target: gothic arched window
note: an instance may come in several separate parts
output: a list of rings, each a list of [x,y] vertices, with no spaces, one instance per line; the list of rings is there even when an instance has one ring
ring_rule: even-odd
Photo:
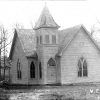
[[[35,65],[33,61],[32,61],[30,65],[30,78],[35,78]]]
[[[39,64],[39,76],[41,80],[42,77],[42,70],[41,61]]]
[[[18,58],[17,65],[17,78],[20,79],[22,78],[21,68],[19,59]]]
[[[51,66],[56,66],[56,63],[54,59],[52,58],[50,58],[48,62],[48,65]]]
[[[84,77],[88,76],[87,64],[86,60],[82,57],[81,57],[78,62],[78,77]]]

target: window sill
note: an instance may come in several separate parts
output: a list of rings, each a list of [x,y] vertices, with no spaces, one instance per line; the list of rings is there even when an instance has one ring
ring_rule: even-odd
[[[88,76],[83,76],[85,77],[81,76],[83,77],[77,77],[80,78],[88,78]]]
[[[28,78],[31,80],[36,80],[36,78]]]

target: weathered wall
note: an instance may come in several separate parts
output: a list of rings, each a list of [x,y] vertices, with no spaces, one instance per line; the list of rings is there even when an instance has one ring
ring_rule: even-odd
[[[89,38],[88,35],[82,33],[84,32],[85,32],[85,31],[81,29],[81,30],[70,44],[64,51],[61,58],[61,82],[62,84],[73,83],[88,82],[96,82],[100,81],[100,52]],[[86,59],[88,67],[88,77],[78,77],[78,67],[77,65],[79,58],[82,56]]]
[[[25,56],[25,52],[24,54],[21,44],[19,40],[19,38],[17,38],[15,43],[14,48],[12,60],[11,74],[11,77],[12,83],[19,84],[28,84],[28,62]],[[19,57],[21,65],[22,73],[22,79],[20,80],[17,79],[17,61]]]
[[[56,46],[47,46],[46,48],[46,45],[43,49],[43,56],[44,64],[43,62],[44,66],[44,74],[45,82],[47,85],[49,80],[48,79],[48,72],[47,74],[48,70],[47,72],[48,68],[47,70],[47,64],[50,58],[54,58],[55,60],[55,54],[57,53],[58,49],[58,47]],[[58,78],[57,74],[58,70],[57,72],[58,69],[56,65],[56,82],[57,80],[57,76]]]
[[[47,65],[48,61],[51,57],[55,59],[55,56],[58,51],[58,35],[57,30],[49,29],[48,29],[42,28],[44,29],[40,29],[36,31],[36,36],[40,36],[41,35],[43,40],[42,44],[38,44],[37,47],[37,51],[40,62],[41,60],[43,72],[43,77],[41,82],[44,84],[48,84],[47,73]],[[50,42],[48,45],[45,41],[45,35],[49,34],[47,35],[49,35]],[[56,35],[56,40],[57,44],[52,44],[52,35]],[[58,71],[58,68],[57,69]]]

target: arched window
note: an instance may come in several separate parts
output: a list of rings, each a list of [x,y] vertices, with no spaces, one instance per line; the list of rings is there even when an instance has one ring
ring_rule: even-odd
[[[56,63],[54,59],[52,58],[50,58],[48,62],[48,65],[51,66],[56,66]]]
[[[55,59],[51,58],[48,60],[47,67],[47,82],[50,83],[56,83],[57,81],[57,74],[56,63]]]
[[[42,77],[42,70],[41,61],[39,64],[39,76],[41,80]]]
[[[81,57],[78,62],[78,77],[84,77],[88,76],[87,64],[86,60],[82,57]]]
[[[35,78],[35,65],[33,61],[32,61],[30,65],[30,78]]]
[[[17,78],[20,79],[22,78],[21,69],[20,62],[18,58],[17,63]]]

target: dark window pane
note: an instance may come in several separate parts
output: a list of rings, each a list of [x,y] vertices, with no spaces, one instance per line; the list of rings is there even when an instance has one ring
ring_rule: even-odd
[[[82,63],[84,60],[84,58],[82,57],[80,59]]]
[[[21,72],[21,68],[19,59],[18,58],[17,65],[17,78],[20,79],[22,78]]]
[[[78,62],[78,77],[82,77],[82,63],[80,59]]]
[[[83,76],[87,76],[87,70],[83,70]]]
[[[45,38],[45,42],[47,43],[51,42],[49,40],[49,35],[46,35]]]
[[[39,73],[41,79],[42,77],[42,70],[41,61],[39,64]]]
[[[81,57],[78,63],[79,73],[78,71],[78,76],[82,76],[85,77],[83,76],[88,76],[87,65],[87,64],[86,60],[82,57]],[[80,74],[81,74],[82,75],[80,75]]]
[[[82,70],[82,64],[81,60],[79,60],[78,65],[79,70]]]
[[[56,66],[56,62],[51,58],[50,59],[48,62],[49,66]]]
[[[54,35],[52,35],[52,43],[55,44],[56,44],[56,36]]]
[[[40,44],[42,44],[42,36],[40,36]]]
[[[39,42],[39,38],[37,36],[36,42],[37,40],[37,45]]]
[[[87,69],[87,64],[86,60],[84,60],[83,65],[83,69]]]
[[[79,70],[78,73],[78,77],[82,77],[82,70]]]
[[[83,76],[87,76],[87,64],[86,60],[84,60],[83,65]]]
[[[30,78],[35,78],[35,66],[34,62],[31,62],[30,69]]]

